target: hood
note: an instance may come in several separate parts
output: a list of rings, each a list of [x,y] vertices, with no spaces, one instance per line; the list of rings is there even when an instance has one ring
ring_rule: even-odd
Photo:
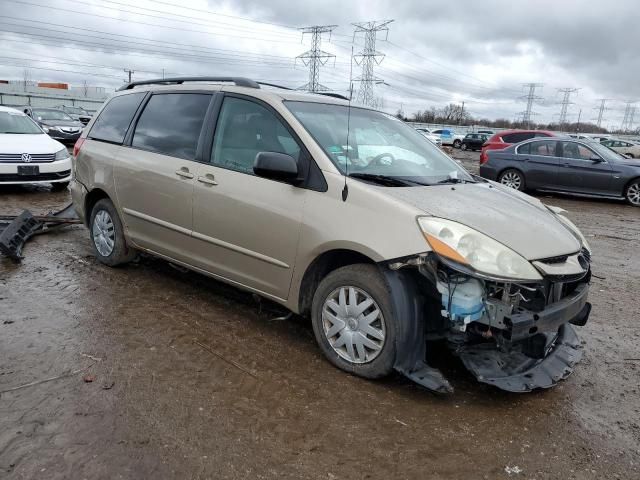
[[[20,154],[25,153],[36,154],[55,153],[65,148],[61,143],[53,139],[46,134],[42,133],[40,134],[0,134],[0,154]]]
[[[75,120],[64,120],[46,119],[41,120],[37,120],[39,124],[47,126],[57,126],[68,127],[83,128],[84,126],[79,121]]]
[[[528,260],[542,259],[574,253],[580,250],[580,244],[573,234],[537,199],[494,183],[470,183],[465,184],[394,188],[384,187],[384,192],[393,197],[417,208],[432,216],[443,218],[461,223],[487,235],[515,251]]]

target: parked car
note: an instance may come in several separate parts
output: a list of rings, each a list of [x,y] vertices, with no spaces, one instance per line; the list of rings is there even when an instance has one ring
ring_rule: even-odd
[[[425,136],[430,141],[438,146],[442,146],[442,141],[439,135],[432,134],[429,129],[422,127],[418,128],[416,128],[416,130]]]
[[[622,140],[614,139],[609,139],[601,142],[602,145],[604,145],[621,154],[631,158],[640,158],[640,143],[631,142]]]
[[[492,130],[482,129],[478,130],[474,133],[484,134],[490,137],[491,136],[495,134],[496,133]]]
[[[589,315],[590,248],[581,233],[567,218],[533,198],[472,175],[406,123],[375,110],[350,106],[347,99],[261,87],[249,78],[151,79],[126,85],[110,98],[88,125],[74,148],[75,176],[71,189],[75,209],[88,228],[91,245],[98,260],[110,267],[126,263],[143,251],[260,295],[310,319],[318,346],[331,364],[365,378],[380,378],[396,370],[424,386],[445,393],[452,388],[442,373],[425,363],[426,339],[442,339],[480,381],[507,390],[520,392],[549,387],[567,376],[581,356],[582,347],[571,324],[584,325]]]
[[[0,184],[51,183],[54,189],[62,189],[66,187],[71,179],[71,160],[67,149],[59,142],[54,140],[45,134],[41,127],[28,116],[19,110],[0,106]]]
[[[461,148],[463,150],[481,150],[484,143],[488,140],[488,136],[486,134],[476,133],[469,133],[463,138]]]
[[[72,118],[67,114],[60,110],[52,108],[41,108],[25,107],[23,111],[39,124],[45,132],[52,138],[64,143],[75,143],[80,136],[83,127],[82,123]]]
[[[72,118],[80,122],[84,125],[87,125],[91,118],[92,114],[83,108],[79,106],[71,106],[61,105],[54,108],[56,108],[63,111]]]
[[[640,162],[625,158],[596,141],[582,141],[571,139],[534,139],[500,150],[488,151],[488,161],[480,166],[480,175],[485,178],[497,181],[504,185],[521,191],[528,190],[539,190],[554,191],[594,196],[624,198],[632,205],[640,207]]]
[[[432,134],[440,136],[443,145],[451,145],[455,148],[460,148],[462,144],[462,141],[465,135],[456,133],[452,130],[448,129],[438,129],[431,131]]]
[[[545,137],[556,136],[556,133],[550,131],[534,130],[519,130],[506,130],[497,133],[488,139],[482,147],[480,158],[480,165],[484,164],[488,159],[487,152],[491,150],[497,150],[506,148],[514,144],[536,137]]]

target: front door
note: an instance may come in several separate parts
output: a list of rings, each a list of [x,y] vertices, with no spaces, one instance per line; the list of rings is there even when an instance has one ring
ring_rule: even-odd
[[[527,187],[532,188],[556,188],[557,184],[557,176],[559,165],[559,161],[557,154],[558,142],[554,140],[539,140],[526,143],[516,147],[518,158],[522,161],[526,179],[525,179]]]
[[[297,251],[302,217],[307,191],[292,185],[255,176],[253,172],[253,165],[257,154],[262,151],[286,153],[300,161],[301,149],[284,124],[273,111],[262,104],[245,98],[225,96],[218,119],[209,164],[200,164],[197,169],[194,193],[193,236],[197,241],[194,258],[195,265],[231,281],[282,299],[287,298]]]
[[[135,127],[130,146],[121,148],[115,164],[114,172],[118,201],[123,213],[123,220],[129,236],[136,245],[187,263],[189,259],[188,253],[191,242],[193,192],[197,167],[196,154],[206,113],[212,96],[208,94],[182,93],[163,93],[152,95],[143,110]]]
[[[558,179],[560,186],[569,191],[580,193],[599,194],[605,195],[611,194],[612,172],[611,165],[604,160],[596,152],[585,145],[578,142],[562,141],[562,157],[560,160]]]

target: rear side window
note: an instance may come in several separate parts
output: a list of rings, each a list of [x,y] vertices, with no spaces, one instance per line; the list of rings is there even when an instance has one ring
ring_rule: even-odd
[[[530,143],[526,143],[526,144],[521,145],[516,148],[516,153],[520,155],[526,155],[530,154],[530,149],[531,145]]]
[[[94,123],[92,128],[89,134],[89,138],[114,143],[121,144],[124,140],[125,135],[136,111],[145,95],[144,91],[139,93],[129,94],[118,96],[111,99],[103,109]]]
[[[557,141],[551,140],[545,140],[543,141],[537,141],[529,143],[530,151],[530,155],[549,156],[556,156]]]
[[[517,132],[515,133],[507,134],[502,137],[504,142],[512,144],[521,142],[529,139],[534,138],[535,134],[534,132]]]
[[[156,94],[151,97],[138,120],[132,141],[132,146],[142,149],[162,154],[191,160],[195,159],[197,146],[204,120],[211,98],[211,94],[175,93],[169,94]]]

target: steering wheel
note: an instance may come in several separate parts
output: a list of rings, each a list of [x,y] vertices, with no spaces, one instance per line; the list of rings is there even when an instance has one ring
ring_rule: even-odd
[[[385,152],[375,156],[369,163],[369,165],[380,166],[386,166],[391,165],[395,161],[395,157],[390,153],[389,152]],[[387,158],[390,159],[386,161],[382,161],[383,158]]]

